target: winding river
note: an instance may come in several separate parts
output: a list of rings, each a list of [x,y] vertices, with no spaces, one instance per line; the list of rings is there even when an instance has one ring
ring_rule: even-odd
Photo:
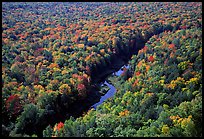
[[[107,85],[109,88],[108,92],[103,96],[100,98],[100,101],[91,106],[90,109],[92,108],[96,109],[97,107],[98,106],[104,102],[106,100],[111,97],[113,97],[116,91],[116,88],[111,84],[106,81],[100,86],[102,86]],[[129,67],[129,65],[125,66],[127,65],[125,65],[118,70],[118,71],[113,73],[113,75],[120,76],[123,72],[123,68],[124,68],[128,69]]]

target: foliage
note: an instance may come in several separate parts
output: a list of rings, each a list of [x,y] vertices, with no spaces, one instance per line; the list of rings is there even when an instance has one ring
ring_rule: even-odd
[[[196,2],[179,2],[161,3],[157,2],[127,3],[123,2],[119,3],[111,2],[104,3],[100,2],[83,3],[79,2],[68,3],[54,2],[44,3],[18,2],[14,3],[2,2],[2,118],[5,136],[50,136],[104,136],[115,136],[119,137],[142,136],[202,136],[201,130],[202,126],[197,119],[201,119],[201,107],[202,89],[202,11],[202,3]],[[130,69],[126,69],[116,83],[117,91],[113,99],[101,105],[96,111],[91,110],[85,115],[75,120],[70,117],[74,114],[73,109],[78,110],[85,109],[89,104],[83,104],[94,96],[98,81],[123,62],[130,60]],[[192,106],[192,110],[182,113],[185,108],[183,105]],[[172,119],[180,122],[172,122]]]

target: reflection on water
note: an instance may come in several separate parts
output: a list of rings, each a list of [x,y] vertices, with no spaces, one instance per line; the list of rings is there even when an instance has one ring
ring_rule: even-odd
[[[103,96],[101,98],[99,102],[94,104],[94,106],[93,104],[91,108],[97,109],[96,108],[97,106],[101,104],[107,99],[113,96],[116,91],[116,89],[113,85],[109,84],[106,80],[105,83],[103,84],[105,84],[110,88],[107,93]]]
[[[126,66],[125,64],[124,66],[120,68],[121,69],[116,72],[112,74],[116,74],[114,75],[119,76],[123,73],[123,68],[124,68],[128,69],[129,67],[129,65]]]

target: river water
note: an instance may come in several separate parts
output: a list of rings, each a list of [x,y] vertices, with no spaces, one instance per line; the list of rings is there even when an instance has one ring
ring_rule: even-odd
[[[97,107],[98,106],[104,102],[106,100],[111,97],[113,97],[116,91],[116,88],[111,84],[106,81],[100,86],[102,86],[107,85],[109,88],[108,92],[103,96],[100,98],[100,101],[91,106],[90,110],[92,108],[96,109]],[[118,71],[113,73],[113,75],[120,76],[123,72],[123,68],[124,68],[128,69],[129,67],[129,65],[125,65],[118,70]]]

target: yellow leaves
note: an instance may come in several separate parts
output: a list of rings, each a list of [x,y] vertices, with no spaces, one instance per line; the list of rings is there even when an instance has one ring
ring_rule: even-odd
[[[170,116],[170,119],[174,120],[180,118],[177,114],[176,116]]]
[[[20,92],[24,89],[26,88],[24,87],[26,86],[23,85],[19,86],[17,90]]]
[[[62,72],[62,75],[67,74],[69,73],[67,69],[63,69],[65,70],[62,70],[61,74]]]
[[[186,88],[182,88],[182,90],[183,92],[189,90]]]
[[[132,95],[137,96],[139,95],[139,92],[133,92],[135,93]]]
[[[162,133],[167,134],[169,133],[169,129],[168,125],[163,125],[162,129]]]
[[[186,70],[188,67],[188,65],[191,65],[189,60],[187,61],[181,62],[178,64],[178,68],[184,70]],[[178,59],[178,58],[177,57],[177,59]]]
[[[199,51],[199,55],[202,55],[202,47],[200,47]]]
[[[163,87],[164,83],[164,80],[160,80],[159,82]]]
[[[168,108],[170,107],[166,104],[163,104],[163,108],[166,110],[170,109]]]
[[[83,57],[79,57],[79,59],[80,61],[84,59]]]
[[[92,47],[88,47],[86,48],[88,51],[92,51]]]
[[[73,86],[74,85],[76,81],[72,78],[70,78],[70,82]]]
[[[115,36],[112,41],[113,45],[112,43],[113,47],[116,47],[118,40]]]
[[[192,115],[189,115],[188,118],[182,118],[177,115],[175,116],[170,116],[170,119],[173,120],[174,126],[181,126],[181,128],[185,129],[187,125],[188,126],[190,124],[194,124],[194,122],[190,119],[192,119]]]
[[[71,87],[67,84],[62,84],[59,88],[59,90],[61,93],[70,94],[71,92]]]
[[[125,110],[119,113],[119,117],[124,116],[130,115],[128,114],[131,113],[127,110]]]
[[[176,82],[177,83],[181,82],[179,83],[185,83],[185,80],[183,78],[179,77],[177,77]]]
[[[131,84],[133,84],[135,80],[135,78],[128,78],[128,82]]]
[[[169,88],[174,89],[176,85],[175,83],[171,82],[172,83],[166,86]]]
[[[59,68],[58,64],[56,63],[52,63],[47,67],[51,69],[55,67],[55,68]]]
[[[39,90],[37,91],[41,90],[44,90],[44,87],[40,85],[34,85],[34,89]]]
[[[111,109],[111,103],[107,102],[109,103],[104,103],[104,107],[108,110],[110,111]]]
[[[61,71],[59,68],[55,67],[53,69],[54,72],[59,71]]]
[[[191,78],[188,82],[187,80],[187,84],[193,83],[194,84],[198,84],[199,79],[195,77],[196,78]]]
[[[185,84],[185,80],[183,78],[179,77],[178,76],[176,80],[172,80],[168,86],[166,87],[173,89],[178,85],[183,84]]]

